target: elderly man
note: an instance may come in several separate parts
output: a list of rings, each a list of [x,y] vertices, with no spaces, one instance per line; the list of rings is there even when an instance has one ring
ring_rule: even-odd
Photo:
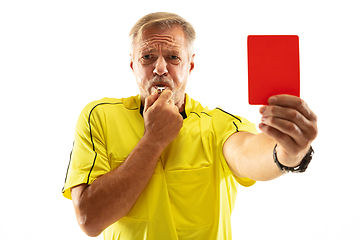
[[[317,118],[304,101],[294,96],[282,95],[271,97],[268,105],[260,108],[262,118],[259,127],[263,133],[257,134],[255,127],[244,118],[230,114],[219,108],[210,110],[188,96],[185,92],[187,81],[194,67],[193,43],[195,39],[195,32],[191,24],[179,16],[171,13],[154,13],[145,16],[136,23],[130,33],[131,41],[131,66],[140,90],[140,95],[127,98],[115,99],[106,98],[91,103],[84,108],[77,123],[74,145],[62,194],[73,201],[77,220],[83,231],[90,236],[96,236],[104,232],[104,239],[167,239],[192,240],[231,239],[230,217],[235,202],[238,182],[244,186],[250,186],[257,181],[264,181],[276,178],[290,170],[305,170],[312,154],[311,142],[317,137]]]

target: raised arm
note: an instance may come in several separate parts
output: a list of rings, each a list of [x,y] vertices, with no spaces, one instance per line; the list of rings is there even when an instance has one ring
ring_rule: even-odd
[[[90,236],[97,236],[106,228],[126,215],[130,210],[146,186],[154,172],[159,158],[162,152],[169,143],[176,138],[182,126],[183,120],[178,109],[171,100],[172,92],[166,89],[158,99],[157,93],[148,97],[145,102],[144,110],[145,134],[121,166],[96,179],[91,185],[83,184],[76,186],[71,189],[71,194],[77,219],[80,226],[85,233]]]
[[[278,168],[274,162],[273,157],[273,151],[275,144],[279,144],[276,149],[279,162],[284,166],[293,167],[298,166],[303,158],[309,150],[311,143],[316,137],[318,132],[317,127],[317,116],[314,114],[303,100],[297,97],[286,95],[278,95],[269,99],[269,105],[261,107],[260,110],[262,117],[259,127],[262,133],[256,135],[245,132],[238,132],[229,137],[225,143],[223,149],[224,156],[234,174],[241,177],[248,177],[254,180],[265,181],[279,177],[283,174]]]

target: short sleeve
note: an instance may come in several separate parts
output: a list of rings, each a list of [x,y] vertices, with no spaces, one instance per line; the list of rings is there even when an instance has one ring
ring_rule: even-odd
[[[224,171],[232,175],[237,182],[243,186],[248,187],[252,186],[257,181],[247,178],[241,178],[234,175],[231,171],[226,161],[222,150],[225,143],[228,138],[233,134],[237,132],[244,131],[252,133],[257,135],[257,131],[255,125],[246,119],[229,113],[219,108],[216,110],[219,110],[215,126],[216,130],[215,129],[217,140],[217,144],[222,165],[223,165]]]
[[[104,139],[104,134],[102,125],[102,121],[104,114],[101,110],[101,103],[93,102],[86,106],[81,113],[76,126],[74,143],[70,158],[70,160],[62,193],[64,197],[71,199],[70,188],[85,183],[91,185],[94,180],[110,171],[110,166],[107,158],[106,145]]]

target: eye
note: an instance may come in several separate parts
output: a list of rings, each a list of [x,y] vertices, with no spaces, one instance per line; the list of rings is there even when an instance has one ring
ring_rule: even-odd
[[[155,59],[155,57],[151,54],[145,54],[140,58],[140,62],[143,64],[151,64]]]
[[[177,55],[169,55],[168,57],[168,61],[172,64],[176,65],[180,63],[181,61],[180,57]]]
[[[148,60],[152,57],[151,56],[149,53],[148,55],[144,55],[142,58],[142,59],[147,60]]]
[[[172,60],[177,60],[180,58],[178,56],[174,55],[170,55],[169,59],[170,58]]]

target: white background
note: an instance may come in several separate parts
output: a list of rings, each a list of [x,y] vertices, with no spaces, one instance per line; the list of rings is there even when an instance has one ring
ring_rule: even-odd
[[[246,37],[250,34],[297,34],[300,38],[301,96],[318,115],[319,135],[313,144],[316,154],[307,172],[301,175],[291,174],[269,182],[259,182],[251,188],[239,187],[238,199],[232,217],[233,239],[261,240],[268,239],[360,239],[359,226],[360,220],[359,169],[359,126],[355,124],[359,119],[358,99],[360,55],[359,42],[359,5],[354,1],[194,1],[77,1],[15,1],[5,0],[0,2],[0,8],[1,152],[1,172],[0,239],[89,239],[78,227],[71,202],[63,197],[61,193],[73,140],[75,124],[80,111],[88,102],[105,97],[125,97],[138,94],[138,90],[129,66],[128,33],[134,23],[145,14],[158,11],[174,12],[188,19],[195,27],[198,33],[196,49],[195,69],[188,83],[188,93],[193,98],[212,108],[219,106],[228,111],[247,118],[256,124],[260,123],[259,106],[248,106],[247,101],[247,86]]]

